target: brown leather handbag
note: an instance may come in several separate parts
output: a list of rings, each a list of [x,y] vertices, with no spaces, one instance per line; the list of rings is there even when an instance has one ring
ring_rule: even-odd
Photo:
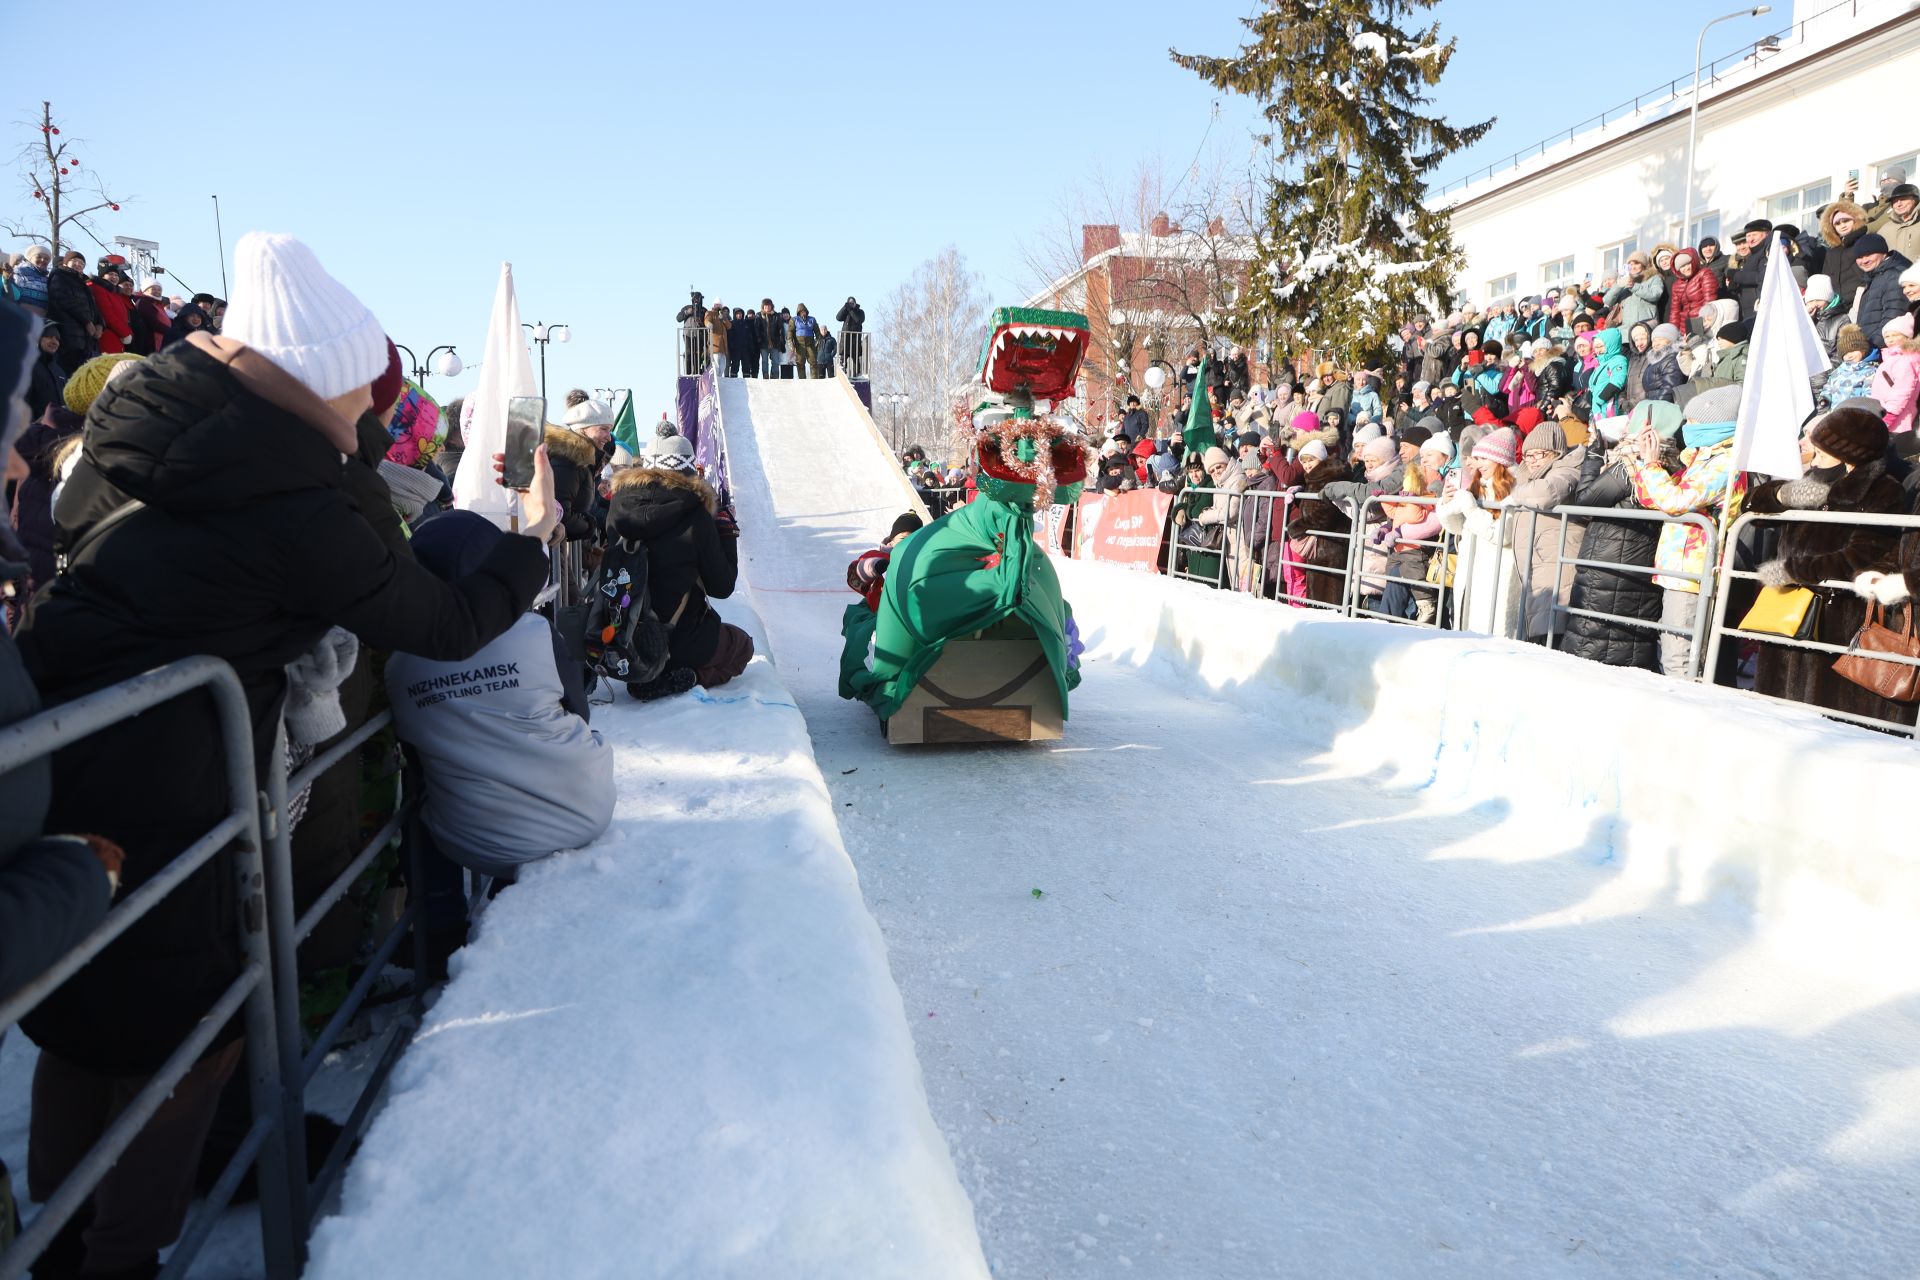
[[[1872,602],[1866,620],[1851,642],[1848,653],[1835,661],[1833,668],[1836,674],[1887,700],[1904,703],[1920,702],[1920,666],[1900,664],[1866,656],[1874,653],[1891,654],[1920,660],[1920,634],[1916,633],[1916,607],[1911,601],[1907,606],[1904,630],[1896,631],[1885,625],[1880,603]]]

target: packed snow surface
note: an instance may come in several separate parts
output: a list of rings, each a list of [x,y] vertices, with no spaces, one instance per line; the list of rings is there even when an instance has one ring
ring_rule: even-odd
[[[723,689],[643,706],[625,698],[593,719],[615,744],[619,801],[614,828],[592,847],[543,862],[490,905],[443,995],[398,1069],[391,1099],[350,1169],[341,1211],[318,1228],[309,1280],[375,1277],[898,1277],[902,1280],[985,1275],[969,1209],[928,1109],[878,932],[864,908],[799,717],[772,666],[761,658]],[[749,612],[735,603],[727,616],[758,631]]]
[[[1911,1274],[1920,1242],[1920,974],[1914,844],[1857,811],[1912,776],[1912,745],[1510,644],[1302,617],[1294,610],[1098,566],[1065,565],[1062,576],[1090,647],[1063,743],[1019,748],[888,748],[866,707],[834,696],[845,561],[886,530],[889,465],[860,454],[832,387],[744,382],[722,388],[753,599],[802,711],[911,1022],[930,1099],[974,1206],[988,1262],[999,1276],[1875,1276]]]

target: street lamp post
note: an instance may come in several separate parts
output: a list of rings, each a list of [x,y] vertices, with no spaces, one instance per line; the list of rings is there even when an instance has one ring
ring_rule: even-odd
[[[1690,103],[1686,167],[1683,177],[1683,219],[1679,234],[1683,244],[1692,245],[1691,221],[1701,70],[1704,40],[1708,30],[1719,23],[1741,17],[1758,17],[1771,12],[1771,5],[1763,4],[1725,14],[1710,21],[1700,31],[1696,44],[1696,58],[1692,97]]]
[[[898,415],[900,406],[909,402],[911,397],[906,393],[895,391],[879,392],[875,399],[891,408],[891,431],[893,450],[896,456],[900,453]]]
[[[564,344],[570,340],[570,326],[560,323],[549,326],[541,322],[529,324],[523,321],[523,328],[531,330],[533,341],[540,347],[541,398],[546,398],[547,392],[545,360],[547,344],[555,341]]]
[[[405,344],[395,343],[395,347],[406,354],[411,365],[411,376],[416,384],[424,389],[426,379],[430,372],[449,377],[458,376],[465,367],[452,344],[442,344],[431,349],[425,361],[420,361]],[[445,357],[437,361],[434,357],[445,351]]]

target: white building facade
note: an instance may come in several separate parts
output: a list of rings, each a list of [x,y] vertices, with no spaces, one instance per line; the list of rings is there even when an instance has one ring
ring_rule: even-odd
[[[1876,194],[1881,177],[1895,173],[1919,183],[1920,115],[1908,106],[1913,85],[1920,84],[1920,0],[1801,0],[1777,46],[1758,46],[1702,83],[1693,169],[1692,221],[1682,235],[1692,79],[1597,128],[1552,145],[1514,166],[1446,191],[1435,203],[1452,210],[1453,235],[1468,264],[1456,285],[1462,298],[1481,305],[1542,292],[1554,284],[1618,275],[1627,253],[1662,243],[1689,244],[1713,234],[1727,247],[1750,219],[1764,218],[1817,233],[1817,211],[1857,176],[1860,203]],[[1743,18],[1761,33],[1780,30],[1777,17]]]

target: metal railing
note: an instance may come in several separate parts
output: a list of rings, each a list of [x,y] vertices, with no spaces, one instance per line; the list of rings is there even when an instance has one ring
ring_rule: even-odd
[[[0,773],[11,770],[182,695],[204,688],[214,701],[231,805],[228,816],[174,857],[153,878],[127,894],[86,939],[0,1004],[0,1034],[10,1028],[156,905],[209,863],[222,859],[237,889],[237,927],[242,945],[242,970],[188,1036],[145,1083],[0,1258],[0,1280],[18,1280],[80,1208],[166,1099],[217,1038],[232,1015],[243,1008],[253,1123],[197,1214],[192,1217],[164,1273],[168,1278],[183,1274],[214,1221],[231,1199],[247,1167],[257,1163],[263,1252],[270,1280],[290,1280],[299,1273],[299,1256],[284,1124],[283,1057],[276,1052],[276,1028],[297,1018],[297,1007],[277,1007],[266,903],[267,889],[249,707],[238,677],[226,662],[205,656],[176,662],[0,728]]]
[[[964,503],[966,499],[966,491],[964,486],[925,487],[919,491],[931,517],[936,519]]]
[[[1447,615],[1447,589],[1443,576],[1440,583],[1429,582],[1424,575],[1417,579],[1400,578],[1389,571],[1375,571],[1364,567],[1368,549],[1364,544],[1360,552],[1361,561],[1349,578],[1349,616],[1439,629]],[[1383,553],[1389,561],[1403,547],[1415,547],[1424,553],[1425,566],[1430,569],[1435,557],[1439,556],[1443,575],[1453,541],[1442,525],[1433,537],[1410,539],[1388,535],[1385,540],[1391,549]],[[1394,583],[1401,583],[1417,613],[1411,619],[1403,614],[1367,608],[1362,602],[1369,582],[1378,582],[1382,601]],[[1361,524],[1368,528],[1388,525],[1386,518],[1376,523],[1365,519],[1366,510],[1377,505],[1383,509],[1387,503],[1425,507],[1430,515],[1422,524],[1432,521],[1438,500],[1432,497],[1418,497],[1407,495],[1369,495],[1361,505]],[[1374,535],[1367,534],[1369,543]]]
[[[1908,530],[1920,529],[1920,516],[1874,515],[1848,512],[1792,511],[1773,513],[1745,512],[1729,527],[1718,568],[1720,588],[1711,613],[1713,621],[1705,667],[1708,673],[1715,671],[1726,638],[1730,636],[1760,644],[1843,657],[1857,651],[1851,646],[1813,639],[1803,640],[1766,632],[1747,631],[1727,622],[1726,613],[1732,592],[1727,588],[1735,581],[1758,581],[1758,573],[1733,568],[1733,555],[1743,533],[1758,522],[1817,524]],[[1779,697],[1756,689],[1742,692],[1812,709],[1820,715],[1915,738],[1917,728],[1913,722],[1865,716],[1815,704]],[[1830,580],[1816,585],[1815,591],[1853,593],[1852,581]],[[1920,661],[1897,654],[1874,652],[1872,658],[1901,666],[1920,665]],[[1907,608],[1920,606],[1910,601]]]
[[[238,922],[244,948],[242,973],[56,1191],[0,1260],[0,1280],[17,1280],[48,1246],[239,1007],[245,1006],[245,1038],[254,1121],[197,1212],[186,1223],[161,1276],[178,1278],[191,1266],[250,1165],[257,1168],[263,1253],[269,1280],[292,1280],[305,1263],[306,1241],[327,1205],[396,1063],[420,1024],[429,987],[423,914],[425,873],[419,841],[409,841],[409,903],[364,963],[360,976],[321,1032],[308,1043],[300,1017],[298,947],[404,831],[417,805],[403,794],[392,816],[347,865],[296,917],[291,824],[286,821],[288,797],[303,792],[393,724],[391,712],[382,712],[330,745],[289,777],[282,730],[263,786],[254,778],[252,730],[245,696],[230,665],[216,658],[196,657],[171,664],[0,729],[0,773],[90,735],[170,699],[204,686],[215,698],[234,806],[228,817],[122,900],[88,938],[0,1005],[0,1033],[9,1028],[169,893],[231,845],[232,874],[240,888]],[[411,997],[386,1029],[387,1041],[313,1182],[307,1182],[306,1097],[328,1055],[365,1009],[385,968],[410,936],[413,944]]]
[[[1662,634],[1681,634],[1689,636],[1691,660],[1687,678],[1696,680],[1701,675],[1709,612],[1706,605],[1713,595],[1713,581],[1705,567],[1718,563],[1718,528],[1713,520],[1697,512],[1677,516],[1643,509],[1561,506],[1548,513],[1560,517],[1559,539],[1555,557],[1556,579],[1571,565],[1577,572],[1572,588],[1578,586],[1577,570],[1584,568],[1633,576],[1674,578],[1692,582],[1697,590],[1693,622],[1688,627],[1577,606],[1570,600],[1554,604],[1545,643],[1552,649],[1563,632],[1561,619],[1579,617]],[[1657,568],[1652,562],[1642,565],[1567,556],[1568,518],[1584,517],[1589,524],[1600,521],[1642,521],[1659,525],[1684,524],[1702,529],[1707,541],[1702,573]]]
[[[696,329],[681,324],[674,327],[676,372],[681,376],[696,376],[706,371],[711,361],[711,332],[703,326]],[[871,331],[842,332],[836,336],[836,348],[833,358],[836,366],[845,370],[850,380],[868,379]],[[817,338],[811,375],[801,372],[799,358],[795,352],[794,377],[829,377],[819,359]],[[762,376],[762,353],[757,350],[751,362],[754,371],[745,376]],[[722,375],[733,376],[734,352],[723,356]],[[829,329],[822,321],[822,333]]]
[[[1641,94],[1542,139],[1498,161],[1472,171],[1437,188],[1432,194],[1435,199],[1511,170],[1557,146],[1572,143],[1581,132],[1593,129],[1604,130],[1608,123],[1640,113],[1645,107],[1661,105],[1692,95],[1693,78],[1690,73]],[[1858,0],[1840,0],[1827,8],[1751,42],[1700,67],[1701,95],[1717,86],[1720,76],[1753,58],[1756,62],[1762,52],[1778,52],[1777,46],[1795,35],[1803,41],[1808,24],[1844,11],[1851,15],[1858,12]]]

